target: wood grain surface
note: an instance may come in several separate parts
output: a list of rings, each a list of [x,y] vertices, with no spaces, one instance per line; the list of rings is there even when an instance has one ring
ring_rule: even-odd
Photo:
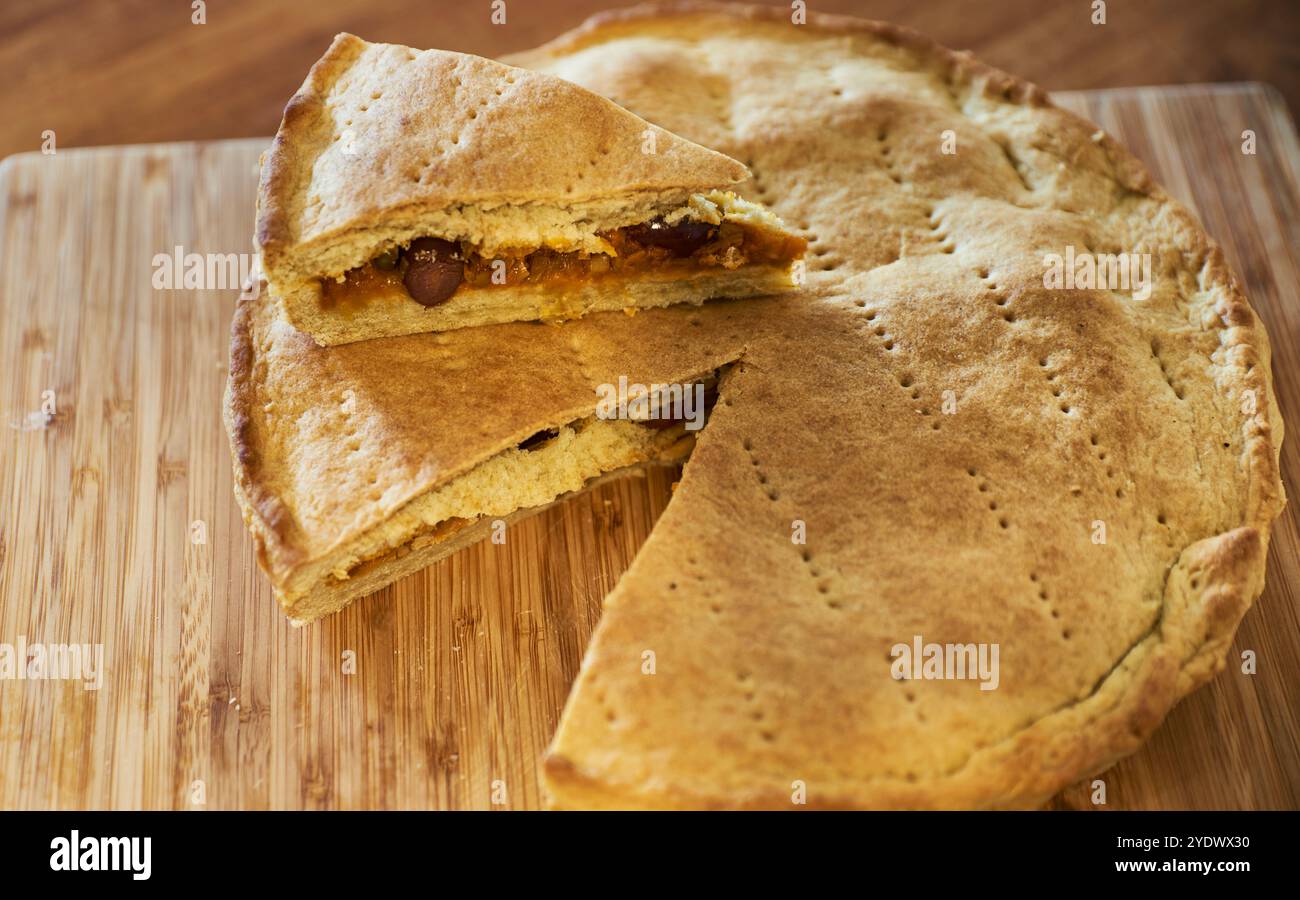
[[[0,9],[0,83],[5,85],[5,115],[0,118],[0,156],[39,149],[44,130],[55,130],[60,147],[260,136],[274,132],[284,104],[337,31],[348,30],[367,39],[420,47],[443,47],[494,57],[534,47],[605,9],[633,4],[637,0],[506,0],[506,22],[493,25],[491,0],[217,0],[206,3],[205,24],[194,25],[190,0],[4,0]],[[1294,112],[1300,111],[1300,5],[1293,0],[1109,0],[1105,25],[1092,24],[1094,0],[807,0],[808,10],[880,19],[916,28],[949,47],[972,50],[980,59],[1052,89],[1095,89],[1127,85],[1261,80],[1279,86]],[[788,8],[791,0],[754,0]]]
[[[219,414],[234,291],[156,291],[151,285],[153,255],[180,245],[193,252],[247,252],[260,140],[71,151],[10,158],[0,173],[0,642],[99,643],[104,647],[103,687],[86,691],[80,682],[0,680],[0,808],[533,808],[542,804],[536,773],[601,605],[671,496],[672,471],[655,471],[590,490],[511,528],[506,545],[478,544],[314,626],[294,630],[281,616],[259,571],[231,492],[228,452]],[[1300,428],[1300,146],[1279,94],[1250,85],[1061,95],[1057,100],[1098,120],[1147,160],[1170,191],[1197,209],[1225,248],[1273,339],[1278,392],[1287,422]],[[1241,626],[1231,660],[1248,648],[1258,655],[1258,675],[1243,675],[1236,664],[1180,705],[1143,750],[1106,773],[1108,808],[1300,808],[1300,619],[1300,530],[1294,501],[1273,532],[1266,592]],[[1300,469],[1292,438],[1282,452],[1287,493],[1300,498]],[[1087,783],[1063,791],[1052,806],[1091,808]],[[1239,152],[1244,128],[1257,134],[1257,155]],[[38,412],[50,390],[57,410],[48,421]],[[192,542],[200,522],[206,542]]]

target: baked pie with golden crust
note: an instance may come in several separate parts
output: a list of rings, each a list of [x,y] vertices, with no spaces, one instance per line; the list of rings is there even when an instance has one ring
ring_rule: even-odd
[[[892,25],[812,14],[798,26],[781,10],[686,3],[611,13],[511,62],[576,82],[675,132],[744,161],[754,175],[740,195],[767,203],[809,241],[811,265],[803,289],[783,296],[588,317],[556,327],[510,324],[321,349],[261,301],[243,301],[235,323],[227,411],[239,498],[267,569],[293,617],[308,618],[332,605],[306,598],[360,576],[369,592],[436,556],[440,510],[466,517],[449,499],[468,483],[498,513],[633,463],[679,453],[642,433],[588,434],[600,387],[621,377],[668,384],[717,373],[717,397],[665,515],[608,599],[544,765],[545,784],[558,807],[997,807],[1030,806],[1137,748],[1180,698],[1220,670],[1237,624],[1262,587],[1270,526],[1284,502],[1277,460],[1283,431],[1271,383],[1268,339],[1214,242],[1117,142],[1024,82]],[[1067,251],[1150,255],[1151,289],[1044,285],[1044,258]],[[912,644],[999,646],[996,690],[964,678],[894,678],[897,649]],[[521,472],[533,434],[555,431],[547,489],[525,496]],[[355,576],[337,554],[361,542],[392,555]],[[504,478],[476,478],[498,460]]]

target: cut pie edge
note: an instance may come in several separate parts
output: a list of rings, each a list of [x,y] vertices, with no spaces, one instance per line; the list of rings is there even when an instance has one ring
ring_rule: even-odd
[[[285,317],[295,328],[311,336],[319,345],[334,346],[362,340],[523,321],[562,322],[601,312],[655,309],[683,303],[698,305],[710,300],[781,294],[794,288],[790,266],[750,265],[738,270],[704,270],[683,275],[647,276],[564,283],[487,288],[465,291],[444,304],[427,308],[396,292],[372,296],[366,302],[343,312],[323,301],[319,286],[306,285],[282,299]]]
[[[402,497],[322,541],[308,541],[261,459],[265,421],[255,410],[268,400],[259,394],[258,384],[273,337],[267,331],[281,322],[272,298],[247,296],[240,301],[232,329],[231,366],[223,412],[231,445],[236,499],[255,546],[259,566],[269,578],[275,598],[292,623],[299,625],[324,617],[404,576],[486,536],[495,521],[513,522],[611,478],[626,476],[645,467],[681,464],[690,454],[698,431],[679,419],[648,423],[626,418],[603,418],[597,415],[600,399],[594,391],[586,409],[568,412],[534,433],[506,437],[502,446],[482,453],[464,454],[435,477],[408,484]],[[721,371],[709,370],[684,381],[716,385]],[[708,399],[698,414],[708,417]]]
[[[291,600],[278,590],[274,590],[276,600],[292,626],[301,627],[342,610],[354,602],[376,593],[405,577],[492,536],[495,530],[531,517],[610,481],[640,475],[650,466],[670,467],[682,464],[689,449],[680,454],[646,459],[627,466],[608,470],[545,502],[530,506],[522,506],[509,513],[498,515],[481,515],[471,519],[449,519],[427,534],[413,535],[377,556],[358,565],[343,579],[327,576],[314,583],[304,592]]]
[[[744,164],[645,121],[607,99],[561,79],[466,54],[371,43],[346,33],[337,36],[286,106],[279,130],[262,160],[255,239],[272,292],[281,293],[306,279],[338,276],[393,247],[424,235],[472,242],[491,255],[504,246],[597,250],[595,234],[670,213],[697,193],[730,188],[750,176]]]
[[[417,567],[410,557],[432,562],[486,534],[495,522],[508,522],[546,508],[605,479],[649,465],[673,465],[686,459],[695,441],[680,425],[661,430],[622,420],[609,421],[588,417],[560,427],[539,448],[510,447],[476,463],[469,471],[425,491],[405,502],[383,521],[342,543],[332,552],[273,575],[274,595],[287,616],[298,625],[335,613],[354,600],[371,594]]]
[[[691,194],[684,203],[626,208],[603,226],[586,220],[580,228],[545,230],[513,239],[531,244],[496,246],[508,232],[493,230],[493,222],[530,214],[518,206],[488,211],[465,207],[408,221],[387,221],[371,229],[376,255],[347,270],[268,284],[272,294],[280,298],[288,321],[322,347],[364,340],[520,321],[563,321],[602,311],[648,309],[688,302],[778,294],[798,287],[803,280],[800,268],[808,243],[763,206],[722,190]]]

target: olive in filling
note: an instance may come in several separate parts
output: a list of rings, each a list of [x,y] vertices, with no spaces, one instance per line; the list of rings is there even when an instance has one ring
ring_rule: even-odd
[[[327,296],[341,298],[375,284],[402,284],[411,298],[424,307],[433,307],[448,301],[465,282],[478,287],[502,283],[537,282],[558,278],[589,277],[614,270],[629,271],[692,259],[701,265],[721,265],[732,268],[748,259],[787,258],[803,250],[802,241],[758,242],[753,247],[746,228],[686,220],[670,225],[659,218],[648,222],[615,230],[602,235],[616,248],[614,258],[580,252],[560,253],[542,248],[531,252],[505,254],[506,282],[498,281],[493,266],[496,262],[454,242],[432,237],[417,238],[404,248],[387,250],[365,265],[349,271],[340,282],[327,279],[323,286]]]
[[[684,220],[676,225],[670,226],[664,223],[662,219],[656,219],[647,223],[629,227],[624,230],[628,237],[639,244],[663,248],[679,258],[687,257],[714,239],[718,231],[718,227],[708,223]]]
[[[464,257],[458,245],[441,239],[427,237],[412,241],[403,255],[407,263],[402,282],[413,300],[427,307],[435,306],[450,298],[460,286],[464,275]]]

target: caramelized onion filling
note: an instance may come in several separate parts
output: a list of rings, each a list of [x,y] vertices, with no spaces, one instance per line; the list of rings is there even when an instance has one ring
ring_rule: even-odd
[[[444,303],[464,287],[488,288],[627,275],[658,269],[738,268],[745,265],[788,263],[803,254],[807,242],[796,236],[727,221],[717,225],[688,220],[669,226],[658,220],[600,234],[613,247],[614,255],[583,251],[560,252],[544,248],[509,249],[489,258],[477,252],[471,245],[423,237],[398,250],[393,250],[343,274],[342,279],[324,279],[322,285],[326,302],[359,300],[379,289],[401,289],[417,302],[430,307]]]

